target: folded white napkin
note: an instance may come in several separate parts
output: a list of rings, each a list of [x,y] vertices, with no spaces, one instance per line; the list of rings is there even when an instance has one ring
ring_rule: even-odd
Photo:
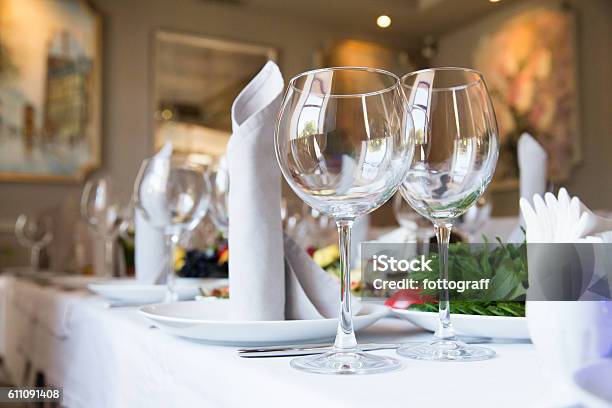
[[[230,301],[231,317],[236,320],[283,320],[285,304],[285,278],[280,204],[281,196],[281,177],[274,150],[274,126],[284,86],[283,78],[276,64],[269,61],[238,96],[232,106],[232,134],[227,149],[227,156],[230,185],[228,203],[229,222],[228,239],[231,256],[229,264]]]
[[[519,139],[517,149],[518,166],[520,175],[519,182],[520,197],[526,200],[531,203],[535,194],[543,195],[546,191],[547,173],[547,154],[541,145],[528,133],[523,133]],[[525,221],[521,215],[518,224],[508,237],[508,242],[515,243],[519,243],[524,241],[525,237],[522,230],[525,228]]]
[[[165,282],[164,270],[168,253],[166,240],[162,230],[153,226],[149,223],[140,209],[136,208],[135,211],[135,274],[136,280],[142,283],[153,284]],[[171,143],[168,141],[152,159],[154,161],[159,161],[160,166],[163,167],[163,162],[171,157],[173,148]],[[152,176],[142,182],[151,182]],[[163,177],[165,173],[161,171],[158,177]]]
[[[520,174],[520,196],[530,201],[535,194],[544,194],[546,190],[547,170],[547,154],[542,146],[529,134],[523,133],[519,138],[517,150],[519,172]]]
[[[607,231],[612,230],[612,220],[598,216],[581,203],[578,197],[570,197],[566,189],[561,187],[557,198],[551,193],[545,193],[544,200],[540,194],[533,195],[533,208],[525,197],[520,199],[521,214],[525,221],[527,238],[527,243],[569,243],[576,242],[580,239]]]
[[[576,293],[582,293],[581,300],[588,296],[594,285],[610,272],[606,265],[612,264],[612,259],[607,255],[604,247],[598,244],[592,247],[576,246],[572,250],[565,246],[544,244],[565,243],[585,243],[600,244],[609,241],[612,228],[612,220],[597,216],[581,203],[577,197],[570,197],[566,189],[560,188],[557,198],[551,193],[546,193],[544,198],[537,194],[533,196],[533,206],[524,198],[520,199],[521,212],[525,221],[528,258],[529,282],[528,299],[542,300],[548,298],[546,293],[555,293],[554,288],[561,288],[570,277],[566,274],[572,274],[573,287],[578,289]],[[582,271],[582,275],[575,275],[575,271]]]
[[[284,85],[282,76],[276,64],[269,61],[239,95],[232,106],[233,133],[228,144],[227,159],[230,182],[228,205],[229,215],[229,231],[228,236],[230,252],[229,271],[231,317],[236,320],[270,320],[327,318],[336,317],[338,313],[340,291],[338,282],[318,266],[306,252],[289,237],[283,237],[281,218],[281,176],[274,150],[274,126]],[[359,304],[355,303],[353,310],[359,310]]]
[[[286,267],[286,292],[285,319],[303,319],[334,318],[338,316],[338,308],[339,290],[338,283],[332,276],[317,265],[303,248],[298,245],[293,239],[285,234],[284,241],[284,247]]]

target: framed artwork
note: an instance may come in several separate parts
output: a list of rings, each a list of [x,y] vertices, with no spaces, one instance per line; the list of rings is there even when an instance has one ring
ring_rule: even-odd
[[[101,18],[88,2],[77,0],[0,0],[0,181],[68,181],[77,182],[84,179],[88,172],[100,165],[101,157]]]
[[[277,53],[274,48],[263,46],[211,38],[196,35],[164,31],[157,31],[154,35],[154,145],[157,150],[167,141],[172,141],[174,154],[179,155],[188,155],[192,159],[208,164],[213,162],[224,153],[231,133],[231,105],[240,92],[268,60],[277,60]]]
[[[561,182],[570,176],[573,166],[580,161],[578,102],[576,79],[575,14],[566,8],[535,8],[512,17],[490,34],[482,38],[473,57],[475,67],[484,74],[492,96],[500,133],[501,149],[493,187],[500,189],[512,189],[518,185],[517,142],[522,133],[527,132],[542,144],[548,155],[548,181]]]

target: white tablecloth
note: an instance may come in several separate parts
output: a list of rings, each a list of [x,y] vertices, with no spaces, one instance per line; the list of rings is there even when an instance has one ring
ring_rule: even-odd
[[[208,345],[170,336],[156,329],[133,308],[108,308],[103,300],[80,291],[68,292],[9,277],[0,277],[5,296],[3,302],[7,329],[1,334],[5,341],[4,358],[13,380],[23,384],[25,361],[30,360],[33,368],[45,374],[47,384],[64,387],[64,405],[71,408],[86,407],[273,407],[277,406],[304,407],[387,407],[396,406],[507,407],[528,406],[541,396],[543,377],[532,344],[492,344],[499,357],[488,361],[468,363],[438,363],[403,360],[406,366],[401,371],[370,376],[325,376],[303,373],[289,368],[289,358],[243,359],[237,356],[234,348]],[[387,318],[359,334],[361,342],[397,342],[422,340],[430,335],[404,321]],[[394,356],[395,352],[390,350],[377,353]]]

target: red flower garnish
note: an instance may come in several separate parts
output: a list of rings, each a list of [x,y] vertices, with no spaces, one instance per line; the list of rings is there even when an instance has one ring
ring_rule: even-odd
[[[389,298],[385,301],[385,305],[392,308],[401,309],[407,309],[410,305],[415,304],[420,304],[432,301],[426,297],[421,297],[419,289],[405,289],[397,291]]]

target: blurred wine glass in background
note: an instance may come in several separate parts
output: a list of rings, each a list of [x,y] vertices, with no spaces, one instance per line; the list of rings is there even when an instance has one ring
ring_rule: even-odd
[[[173,302],[179,300],[175,288],[175,283],[174,253],[181,234],[192,230],[198,225],[207,212],[211,195],[210,176],[204,166],[183,159],[166,157],[156,157],[143,161],[134,185],[134,200],[136,205],[142,212],[151,225],[161,230],[165,235],[168,243],[169,253],[166,258],[166,302]]]
[[[49,216],[33,217],[23,214],[16,219],[14,232],[19,243],[23,246],[30,249],[30,265],[33,272],[38,272],[40,268],[40,255],[43,249],[50,244],[53,239],[52,227],[53,228],[52,220]]]
[[[114,257],[116,240],[120,232],[125,229],[125,222],[129,217],[129,206],[123,208],[118,202],[117,192],[114,189],[109,179],[103,177],[88,180],[85,185],[82,193],[80,209],[82,217],[94,231],[99,236],[104,240],[104,263],[103,270],[101,274],[108,278],[115,276],[115,266]]]
[[[393,212],[396,220],[400,226],[404,231],[404,242],[415,242],[418,244],[427,243],[431,234],[431,223],[424,217],[415,211],[403,198],[399,192],[395,194],[393,201]]]
[[[216,228],[226,237],[228,231],[229,221],[228,205],[229,191],[229,176],[225,159],[221,159],[220,163],[217,166],[210,174],[211,185],[211,189],[209,209],[209,216]]]
[[[471,243],[475,243],[485,239],[477,234],[491,218],[492,206],[491,200],[485,194],[477,200],[475,204],[470,207],[464,214],[457,218],[456,223],[457,228],[466,240]]]
[[[298,226],[303,217],[304,210],[303,209],[303,202],[293,197],[283,198],[281,200],[281,216],[284,232],[299,243],[296,234]]]
[[[301,217],[294,230],[294,238],[298,244],[311,253],[313,251],[331,244],[335,241],[335,224],[332,219],[315,209],[303,204],[302,213]]]

